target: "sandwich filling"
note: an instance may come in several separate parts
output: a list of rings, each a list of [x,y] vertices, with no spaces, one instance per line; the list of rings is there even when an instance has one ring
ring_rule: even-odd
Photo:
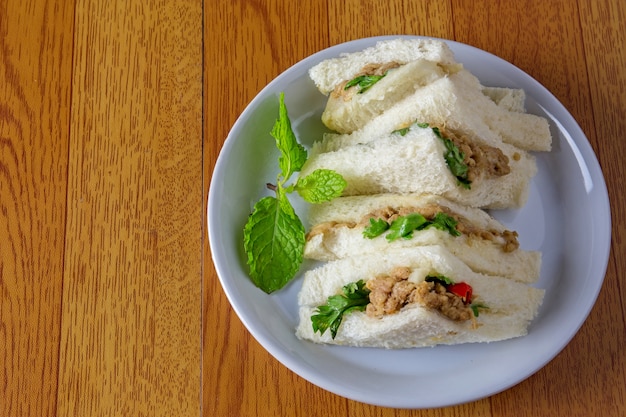
[[[439,312],[449,319],[456,321],[467,321],[473,318],[474,314],[470,305],[472,301],[471,287],[463,283],[465,289],[469,288],[469,293],[461,294],[448,290],[452,284],[447,286],[441,279],[433,278],[417,283],[408,280],[412,269],[405,267],[397,267],[388,274],[382,274],[366,282],[366,286],[370,291],[369,298],[370,302],[366,307],[366,314],[371,317],[378,317],[396,313],[409,304],[418,304],[422,306]]]
[[[467,180],[472,182],[482,176],[491,177],[500,177],[508,174],[512,171],[509,165],[509,158],[498,148],[484,144],[477,143],[471,140],[466,135],[458,135],[450,131],[445,131],[439,128],[443,136],[452,141],[458,148],[463,156],[463,161],[468,168],[467,176]]]
[[[444,275],[427,275],[422,283],[409,280],[413,270],[408,267],[396,267],[387,274],[381,274],[365,282],[363,279],[343,286],[342,293],[328,297],[326,304],[318,306],[311,318],[313,331],[322,334],[327,330],[331,330],[331,338],[335,338],[345,315],[354,312],[365,312],[368,317],[377,318],[396,313],[406,306],[419,305],[427,309],[436,311],[451,320],[458,322],[472,321],[471,328],[476,330],[479,326],[475,318],[479,316],[479,310],[490,308],[474,299],[472,286],[464,282],[456,283]]]
[[[312,227],[306,236],[307,241],[317,235],[328,233],[334,228],[345,227],[351,228],[361,227],[365,228],[370,224],[371,219],[378,220],[382,220],[390,224],[402,217],[406,216],[413,213],[418,213],[429,220],[433,220],[438,213],[445,213],[456,221],[455,227],[459,234],[463,234],[470,238],[486,240],[494,243],[500,245],[502,252],[509,253],[519,249],[518,233],[516,231],[488,229],[481,228],[474,225],[466,218],[454,212],[445,206],[433,203],[421,207],[395,207],[389,206],[379,209],[367,214],[358,222],[340,222],[332,221],[320,223]]]
[[[452,155],[449,155],[450,149],[449,148],[444,156],[451,170],[460,179],[469,184],[482,177],[490,178],[503,176],[509,174],[511,170],[509,163],[509,158],[498,148],[482,143],[478,143],[472,140],[466,135],[459,134],[440,126],[431,126],[427,123],[414,122],[416,123],[396,129],[391,133],[396,133],[403,136],[407,134],[409,130],[415,126],[422,128],[431,128],[436,135],[443,141],[447,149],[449,145],[453,150]],[[521,155],[517,152],[513,154],[514,161],[520,161]],[[453,168],[452,164],[461,166]],[[455,171],[462,169],[462,173]]]
[[[337,85],[330,96],[336,99],[341,98],[345,101],[350,101],[355,94],[364,92],[374,84],[385,76],[389,70],[400,67],[403,64],[394,61],[386,63],[372,63],[365,66],[360,71],[353,79],[342,82]]]

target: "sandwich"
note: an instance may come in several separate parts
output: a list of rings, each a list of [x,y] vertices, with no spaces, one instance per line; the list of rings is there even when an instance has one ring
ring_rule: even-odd
[[[342,137],[334,140],[358,143],[369,141],[416,120],[461,131],[469,135],[485,139],[489,142],[501,141],[529,151],[549,151],[551,146],[551,136],[547,119],[524,112],[524,90],[482,86],[478,79],[456,62],[453,54],[445,42],[428,39],[398,39],[380,42],[366,50],[323,61],[308,72],[320,92],[329,96],[322,120],[327,127],[340,134],[357,133],[348,138]],[[388,117],[378,117],[389,111]]]
[[[533,283],[539,278],[541,263],[541,252],[521,249],[516,231],[508,230],[505,226],[483,210],[461,205],[441,196],[420,194],[376,194],[378,195],[341,197],[325,203],[311,206],[308,217],[309,225],[303,257],[321,261],[329,261],[358,256],[376,256],[392,248],[411,248],[419,246],[439,245],[444,247],[475,271],[490,275],[501,276],[522,282]]]
[[[299,320],[296,330],[297,337],[317,343],[398,349],[450,344],[499,341],[525,335],[543,300],[544,291],[506,278],[490,276],[474,272],[461,261],[440,245],[410,248],[393,248],[375,256],[356,256],[329,262],[305,273],[303,284],[298,296]]]
[[[311,69],[309,73],[319,90],[328,96],[327,104],[322,116],[322,122],[332,130],[341,133],[350,133],[360,128],[373,118],[421,88],[441,78],[461,70],[462,66],[455,61],[452,52],[445,43],[429,40],[412,41],[408,40],[397,40],[392,42],[383,42],[374,47],[363,51],[324,61]]]
[[[373,136],[367,142],[340,143],[328,137],[312,146],[309,158],[301,170],[301,175],[307,175],[317,169],[331,169],[342,175],[348,184],[343,191],[343,196],[388,193],[423,193],[440,195],[464,205],[483,208],[518,208],[524,205],[528,196],[528,186],[537,169],[534,155],[506,143],[477,138],[460,129],[453,130],[443,126],[432,125],[419,119],[407,126],[400,117],[398,122],[377,136]],[[377,118],[393,118],[397,115],[389,110]],[[379,131],[379,126],[367,125]]]

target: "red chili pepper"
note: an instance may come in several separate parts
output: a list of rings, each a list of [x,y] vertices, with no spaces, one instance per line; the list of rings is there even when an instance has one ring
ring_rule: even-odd
[[[458,296],[462,298],[463,302],[467,304],[471,302],[472,296],[472,287],[468,284],[463,282],[452,284],[447,287],[447,291]]]

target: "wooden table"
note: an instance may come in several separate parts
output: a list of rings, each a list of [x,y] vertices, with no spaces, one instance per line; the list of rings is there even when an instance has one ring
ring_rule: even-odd
[[[142,0],[22,1],[0,0],[0,416],[333,416],[626,416],[626,256],[625,142],[626,122],[626,3],[620,0],[540,1],[333,1]],[[324,391],[286,369],[260,347],[234,314],[219,284],[209,251],[204,210],[212,171],[224,139],[239,114],[264,85],[294,63],[323,48],[356,38],[390,34],[417,34],[452,39],[487,50],[522,68],[555,94],[579,122],[597,154],[607,180],[613,217],[613,245],[604,286],[592,313],[572,342],[547,366],[522,383],[498,395],[469,404],[438,410],[393,410],[361,404]]]

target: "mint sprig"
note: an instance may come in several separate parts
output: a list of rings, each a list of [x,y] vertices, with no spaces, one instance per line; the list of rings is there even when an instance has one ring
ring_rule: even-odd
[[[274,191],[276,195],[262,198],[256,204],[244,227],[244,245],[251,278],[255,285],[267,293],[271,293],[284,287],[297,273],[302,262],[305,243],[305,229],[286,195],[296,190],[305,201],[312,203],[322,203],[340,195],[347,184],[342,176],[331,170],[317,170],[306,176],[297,180],[294,185],[286,185],[292,176],[301,170],[308,157],[306,149],[299,143],[292,129],[284,99],[284,92],[279,98],[279,116],[270,133],[274,138],[280,154],[278,163],[280,171],[277,177],[275,185],[271,184],[267,187]]]

